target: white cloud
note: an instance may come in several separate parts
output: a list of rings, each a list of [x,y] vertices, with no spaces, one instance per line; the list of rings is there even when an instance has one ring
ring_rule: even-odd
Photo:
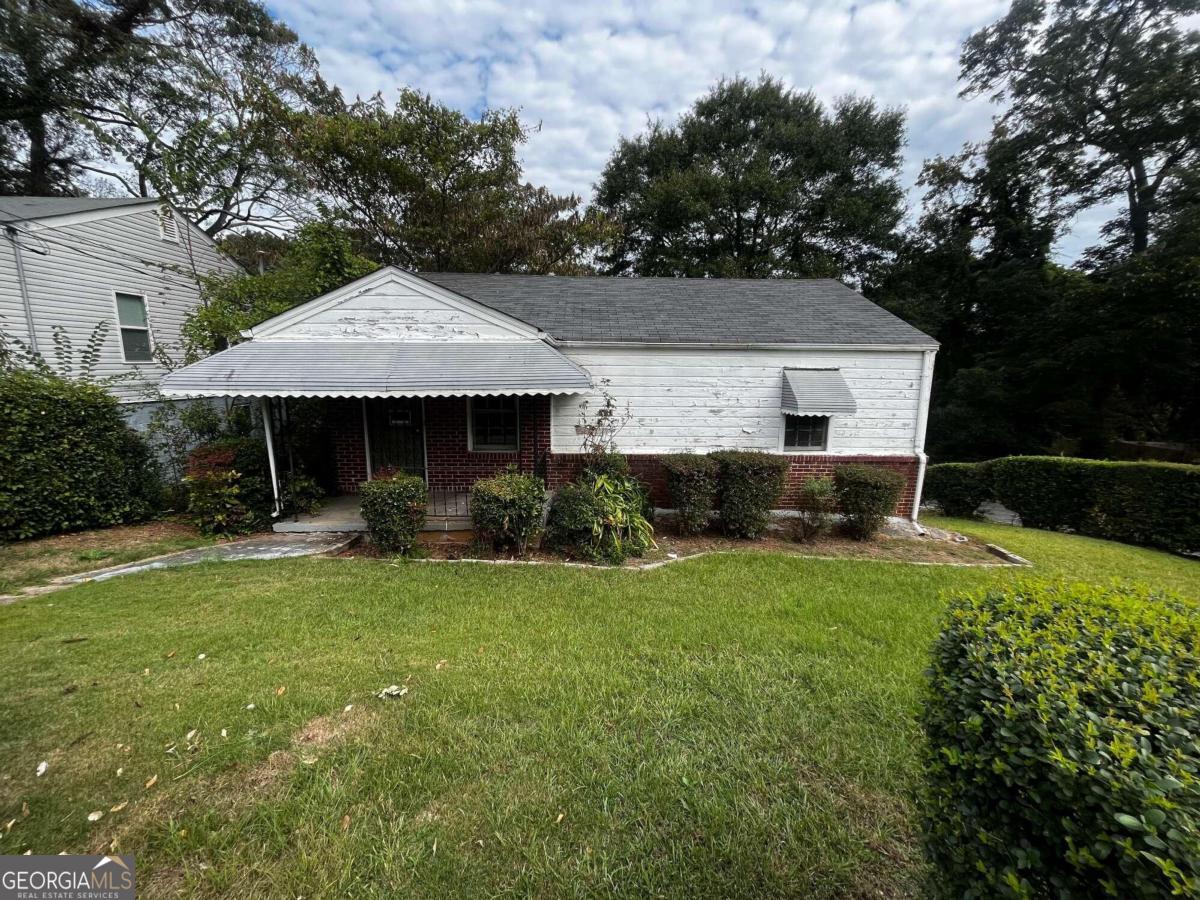
[[[960,42],[971,32],[1001,16],[1009,0],[868,0],[861,2],[771,0],[737,7],[712,0],[566,2],[555,0],[340,0],[333,9],[323,0],[270,0],[273,10],[316,50],[326,77],[350,95],[383,92],[386,97],[408,84],[472,114],[486,107],[519,107],[528,124],[542,123],[523,151],[527,177],[554,190],[588,196],[619,136],[637,134],[649,118],[673,119],[723,76],[767,72],[800,89],[813,89],[826,103],[845,93],[868,94],[909,114],[904,176],[911,186],[925,157],[957,152],[964,142],[985,138],[996,110],[985,99],[962,100],[956,94]],[[1072,257],[1089,242],[1094,222],[1080,221],[1076,235],[1063,244]]]

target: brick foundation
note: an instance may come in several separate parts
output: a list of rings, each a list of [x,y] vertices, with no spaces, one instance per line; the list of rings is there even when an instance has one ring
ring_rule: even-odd
[[[520,398],[520,451],[513,453],[482,453],[468,451],[467,399],[462,397],[427,398],[424,405],[427,476],[431,488],[468,487],[476,481],[504,471],[510,465],[516,465],[520,471],[542,474],[551,490],[576,479],[587,457],[582,454],[550,453],[550,399],[545,396]],[[781,506],[788,509],[796,504],[800,484],[812,477],[832,475],[835,466],[851,463],[875,465],[899,471],[907,482],[896,515],[911,515],[919,463],[915,456],[793,455]],[[366,464],[360,399],[349,399],[330,403],[329,422],[334,439],[338,488],[344,493],[355,493],[365,477]],[[654,504],[664,507],[670,506],[664,470],[657,454],[627,454],[633,472],[649,486]]]

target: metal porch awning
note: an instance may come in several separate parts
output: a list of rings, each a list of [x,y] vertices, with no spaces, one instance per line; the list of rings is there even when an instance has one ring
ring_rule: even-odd
[[[781,409],[785,414],[834,416],[855,414],[857,408],[854,398],[840,371],[836,368],[822,369],[803,369],[785,368],[782,372],[783,376]]]
[[[176,398],[207,396],[312,397],[412,397],[565,394],[580,393],[592,387],[589,373],[546,343],[534,340],[509,342],[301,341],[248,341],[166,375],[160,384],[163,395]]]

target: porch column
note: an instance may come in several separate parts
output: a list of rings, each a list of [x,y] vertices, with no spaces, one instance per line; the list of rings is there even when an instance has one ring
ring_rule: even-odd
[[[280,514],[282,507],[272,431],[272,418],[269,398],[264,396],[260,398],[260,406],[263,422],[273,496],[274,501],[272,515],[274,517]]]

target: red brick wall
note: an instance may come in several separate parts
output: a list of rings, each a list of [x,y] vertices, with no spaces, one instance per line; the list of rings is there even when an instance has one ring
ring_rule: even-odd
[[[502,472],[512,463],[524,472],[542,471],[553,490],[577,477],[587,457],[582,454],[550,454],[550,399],[545,396],[520,398],[520,450],[515,453],[473,453],[468,450],[466,397],[428,398],[425,402],[425,426],[428,481],[431,487],[466,487],[481,479]],[[795,506],[799,485],[809,477],[831,475],[834,467],[852,462],[881,466],[900,472],[907,480],[897,515],[911,515],[919,460],[910,456],[797,455],[792,457],[782,507]],[[339,490],[352,494],[366,475],[360,399],[331,403],[330,416],[335,448]],[[656,454],[628,454],[632,471],[649,486],[654,504],[665,507],[670,505],[663,468]]]

